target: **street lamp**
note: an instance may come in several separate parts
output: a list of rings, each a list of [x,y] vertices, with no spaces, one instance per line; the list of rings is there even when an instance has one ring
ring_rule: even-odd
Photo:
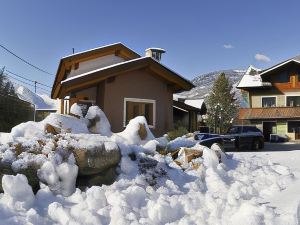
[[[221,108],[219,103],[218,102],[215,106],[215,117],[214,126],[215,124],[214,128],[214,132],[217,133],[217,124],[219,120],[219,112],[220,108]]]

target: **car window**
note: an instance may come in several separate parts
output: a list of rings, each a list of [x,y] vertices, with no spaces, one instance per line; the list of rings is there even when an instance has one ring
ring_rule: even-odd
[[[197,134],[197,139],[200,140],[204,139],[204,136],[206,135],[201,134]]]
[[[228,133],[230,134],[234,134],[239,133],[239,131],[238,127],[233,127],[229,129]]]

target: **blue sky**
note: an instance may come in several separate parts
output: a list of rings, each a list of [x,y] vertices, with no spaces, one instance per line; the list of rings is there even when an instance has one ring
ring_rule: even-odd
[[[300,2],[295,0],[287,1],[256,0],[248,1],[239,0],[233,1],[216,0],[204,1],[197,0],[185,1],[162,1],[158,0],[148,1],[135,0],[121,1],[112,0],[108,1],[89,0],[85,1],[71,1],[53,0],[49,1],[31,0],[24,1],[12,0],[1,0],[0,43],[32,63],[50,72],[55,74],[61,57],[71,54],[73,47],[76,52],[116,42],[122,42],[142,55],[147,47],[162,47],[167,51],[161,62],[189,79],[193,78],[199,74],[224,69],[245,69],[251,64],[260,68],[266,68],[276,63],[296,55],[300,55],[300,33],[299,29],[300,15]],[[14,72],[47,84],[52,85],[54,77],[37,71],[0,49],[0,65]]]

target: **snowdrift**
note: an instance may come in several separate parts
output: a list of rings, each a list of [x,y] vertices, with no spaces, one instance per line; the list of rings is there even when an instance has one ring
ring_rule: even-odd
[[[79,108],[74,106],[73,114],[78,117],[53,114],[40,123],[29,122],[15,127],[10,134],[1,135],[0,156],[2,165],[9,165],[10,173],[2,174],[2,187],[4,193],[0,195],[0,224],[164,224],[168,223],[179,224],[275,224],[280,221],[273,208],[261,202],[262,198],[284,189],[293,179],[293,175],[289,170],[256,157],[239,161],[231,157],[227,158],[218,147],[207,148],[186,137],[178,138],[171,142],[166,137],[154,138],[144,117],[137,117],[131,121],[122,133],[112,133],[106,116],[98,107],[92,107],[86,117],[81,116]],[[29,168],[36,173],[38,188],[32,188],[31,176],[25,173]]]

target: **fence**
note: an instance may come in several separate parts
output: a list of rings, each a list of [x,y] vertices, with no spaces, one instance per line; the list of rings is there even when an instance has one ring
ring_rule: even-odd
[[[23,122],[29,121],[33,121],[34,119],[34,113],[35,109],[33,105],[16,97],[2,94],[0,92],[0,132],[10,132],[12,127],[13,127]]]

